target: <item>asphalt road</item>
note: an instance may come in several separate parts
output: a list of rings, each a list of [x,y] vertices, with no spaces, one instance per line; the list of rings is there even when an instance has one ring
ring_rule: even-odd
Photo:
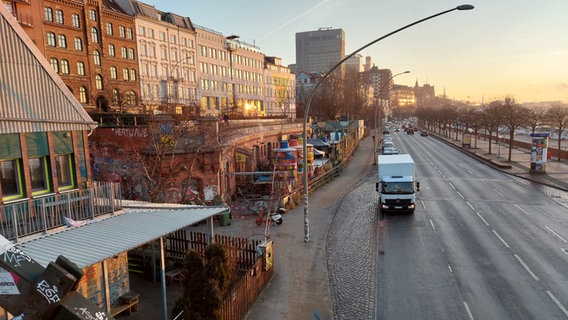
[[[540,186],[496,171],[436,140],[416,135],[395,134],[394,138],[401,153],[411,153],[417,164],[417,178],[421,185],[416,212],[412,215],[389,214],[379,215],[377,245],[380,253],[377,257],[377,280],[376,319],[568,319],[568,225],[566,208],[546,195]]]

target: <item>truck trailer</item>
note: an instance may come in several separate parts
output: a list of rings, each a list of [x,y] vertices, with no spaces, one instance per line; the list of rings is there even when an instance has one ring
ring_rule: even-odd
[[[415,162],[409,154],[401,154],[397,155],[378,155],[378,181],[376,184],[376,189],[379,194],[379,208],[382,212],[389,211],[399,211],[414,212],[415,208],[415,195],[419,190],[419,182],[415,181]]]

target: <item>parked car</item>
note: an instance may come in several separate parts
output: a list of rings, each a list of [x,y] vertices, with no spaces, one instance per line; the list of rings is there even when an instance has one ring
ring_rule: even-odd
[[[423,136],[428,136],[428,132],[424,131],[421,131],[420,135]]]
[[[414,134],[414,130],[411,128],[410,128],[407,130],[407,134],[412,135]]]

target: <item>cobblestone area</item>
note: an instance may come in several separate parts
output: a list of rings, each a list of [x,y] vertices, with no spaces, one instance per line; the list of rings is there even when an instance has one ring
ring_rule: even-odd
[[[376,213],[377,194],[375,190],[375,181],[371,177],[358,185],[343,198],[330,228],[327,240],[327,260],[330,279],[332,302],[335,319],[375,319],[377,250],[376,239],[378,217]]]

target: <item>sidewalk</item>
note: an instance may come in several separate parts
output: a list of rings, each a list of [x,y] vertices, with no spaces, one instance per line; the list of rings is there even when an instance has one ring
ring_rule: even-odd
[[[546,174],[530,173],[531,157],[531,150],[514,147],[511,154],[511,161],[508,163],[508,144],[503,144],[500,146],[492,140],[491,153],[489,155],[489,141],[482,139],[472,140],[472,145],[470,149],[462,147],[461,141],[440,136],[436,134],[431,134],[431,136],[449,144],[462,151],[502,171],[525,179],[530,180],[552,187],[566,191],[568,191],[568,160],[563,159],[559,161],[555,158],[546,160]]]

